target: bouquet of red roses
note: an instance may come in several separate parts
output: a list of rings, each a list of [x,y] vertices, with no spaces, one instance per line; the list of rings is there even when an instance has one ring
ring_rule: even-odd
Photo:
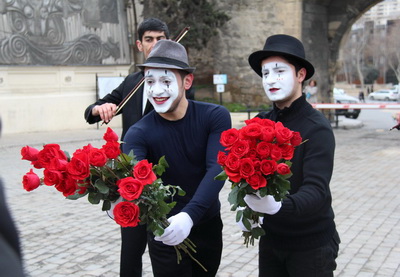
[[[285,198],[290,188],[290,182],[287,180],[292,174],[290,169],[295,147],[302,143],[302,139],[299,132],[294,132],[283,126],[282,122],[277,122],[267,119],[256,118],[245,121],[246,126],[238,130],[234,128],[224,131],[221,135],[220,142],[225,148],[226,152],[219,151],[218,156],[218,162],[222,167],[223,171],[215,178],[219,180],[224,180],[228,179],[232,184],[232,189],[228,196],[228,200],[231,205],[231,210],[236,212],[236,222],[242,222],[246,230],[243,233],[245,245],[251,244],[254,245],[254,240],[265,234],[260,225],[262,223],[263,215],[250,209],[244,200],[245,194],[255,194],[261,196],[272,195],[276,201],[280,201]]]
[[[32,169],[22,177],[24,190],[31,191],[42,185],[53,186],[68,199],[73,200],[88,196],[88,201],[92,204],[98,204],[103,200],[102,211],[109,211],[114,203],[112,212],[115,222],[123,227],[134,227],[140,224],[146,224],[148,230],[156,236],[161,236],[169,223],[166,216],[177,202],[167,202],[176,194],[183,196],[185,192],[178,186],[164,185],[161,178],[156,177],[162,175],[168,165],[164,157],[161,157],[158,164],[154,165],[146,160],[137,161],[133,153],[125,154],[121,152],[117,134],[109,127],[104,135],[105,144],[100,148],[96,148],[89,144],[75,151],[71,158],[67,152],[62,151],[58,144],[46,144],[41,151],[27,145],[21,149],[22,159],[30,161],[33,167],[37,169],[43,169],[43,178],[39,177]],[[190,251],[195,252],[195,245],[187,238],[180,244],[175,246],[179,264],[181,257],[179,250],[184,250],[194,261],[198,262],[192,255]]]

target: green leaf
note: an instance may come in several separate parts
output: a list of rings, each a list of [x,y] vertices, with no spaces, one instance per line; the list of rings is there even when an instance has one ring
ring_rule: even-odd
[[[225,171],[223,170],[222,172],[217,175],[214,179],[220,181],[225,181],[228,177]]]
[[[228,200],[231,205],[237,206],[238,202],[237,200],[239,191],[240,190],[239,186],[234,186],[236,187],[233,187],[228,196]]]
[[[258,238],[262,236],[266,234],[265,233],[264,229],[260,227],[255,227],[257,228],[253,228],[251,231],[252,236],[256,239],[260,239]]]
[[[106,211],[111,209],[111,201],[107,200],[104,200],[103,203],[102,207],[102,211]]]
[[[238,210],[236,214],[236,222],[239,222],[243,216],[243,210]]]
[[[97,179],[94,185],[98,190],[100,193],[104,194],[108,194],[109,192],[109,188],[102,179]]]
[[[85,196],[88,192],[86,190],[86,192],[82,194],[76,193],[74,195],[70,195],[66,197],[66,199],[71,200],[76,200],[81,198]]]
[[[157,176],[161,176],[169,166],[165,158],[165,156],[162,156],[159,160],[158,164],[153,166],[153,171],[154,169],[155,173]]]
[[[94,192],[90,192],[88,196],[88,201],[92,204],[99,204],[102,197],[102,194]]]
[[[247,230],[251,230],[251,224],[248,218],[247,218],[243,216],[242,221],[243,225],[245,226]]]

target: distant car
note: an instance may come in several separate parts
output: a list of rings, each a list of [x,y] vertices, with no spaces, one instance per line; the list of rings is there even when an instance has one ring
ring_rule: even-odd
[[[333,93],[334,91],[334,99],[335,103],[350,104],[360,103],[359,99],[356,98],[345,93],[344,89],[340,89],[334,88]],[[336,115],[343,115],[347,118],[350,118],[357,119],[361,111],[360,109],[337,109],[336,111],[335,109]]]
[[[395,90],[379,90],[369,94],[368,97],[371,100],[380,100],[391,101],[395,101],[399,100],[399,93]]]

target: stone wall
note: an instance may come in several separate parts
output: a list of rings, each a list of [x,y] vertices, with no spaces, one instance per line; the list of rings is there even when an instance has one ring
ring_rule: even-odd
[[[212,84],[212,74],[228,74],[228,83],[223,94],[223,99],[227,101],[239,102],[247,105],[256,106],[267,103],[268,101],[262,88],[261,80],[250,67],[248,63],[248,57],[252,52],[263,49],[266,38],[271,35],[281,33],[289,34],[300,38],[301,34],[301,5],[302,1],[298,0],[269,1],[257,0],[246,0],[236,1],[222,0],[217,3],[221,9],[226,11],[231,18],[220,31],[220,35],[210,40],[208,47],[200,52],[193,50],[189,53],[191,61],[197,68],[195,74],[195,84],[202,84],[203,89],[198,92],[196,97],[211,96],[216,97],[215,88]]]

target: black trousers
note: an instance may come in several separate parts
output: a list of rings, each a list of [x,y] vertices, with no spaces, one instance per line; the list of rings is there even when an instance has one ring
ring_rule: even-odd
[[[333,277],[333,272],[336,268],[336,259],[338,255],[340,239],[336,231],[331,241],[322,247],[305,251],[285,251],[274,248],[262,237],[260,238],[259,251],[259,277]]]
[[[222,249],[222,232],[223,224],[220,215],[219,215],[206,222],[195,226],[191,230],[189,237],[196,246],[197,253],[192,255],[207,269],[207,273],[195,262],[187,255],[183,255],[182,260],[179,265],[177,262],[177,255],[174,247],[166,245],[153,239],[153,236],[149,234],[149,239],[148,243],[150,256],[152,264],[153,274],[156,277],[196,277],[203,276],[212,277],[216,276],[221,261]]]
[[[136,227],[131,227],[121,228],[121,236],[122,242],[121,246],[120,269],[120,277],[142,277],[142,256],[145,250],[147,242],[147,236],[146,225],[139,225]]]

